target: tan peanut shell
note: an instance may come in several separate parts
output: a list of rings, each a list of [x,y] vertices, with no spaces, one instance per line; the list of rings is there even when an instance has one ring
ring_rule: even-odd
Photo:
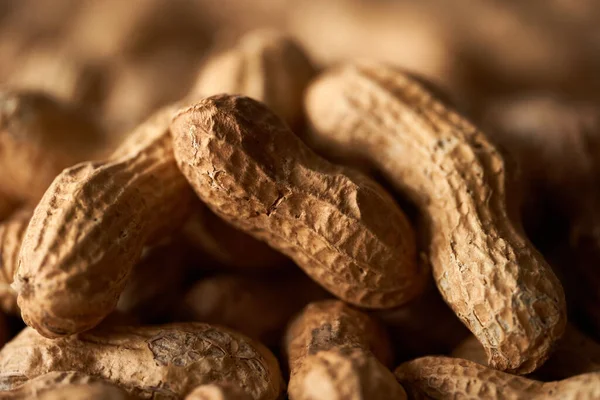
[[[292,127],[298,127],[303,120],[302,104],[304,91],[315,72],[314,68],[304,51],[291,37],[275,30],[259,29],[245,34],[233,48],[210,57],[201,69],[194,88],[191,94],[191,98],[200,98],[224,93],[244,95],[264,103]]]
[[[35,210],[21,247],[19,269],[12,287],[19,293],[18,302],[24,321],[46,337],[55,337],[77,333],[94,327],[114,309],[133,267],[140,257],[145,244],[167,236],[181,225],[189,210],[193,196],[188,184],[177,168],[174,158],[168,126],[173,110],[168,107],[159,111],[135,130],[109,161],[83,163],[63,171],[54,181]]]
[[[562,334],[566,321],[565,301],[561,284],[543,258],[521,232],[520,225],[509,218],[512,210],[507,207],[506,176],[503,158],[482,133],[467,121],[435,99],[417,82],[398,70],[381,64],[345,65],[327,73],[309,87],[305,106],[316,138],[323,146],[348,156],[368,159],[393,185],[419,207],[431,236],[430,251],[436,283],[447,303],[484,345],[491,365],[495,368],[520,373],[531,372],[544,362],[556,341]]]
[[[37,377],[12,390],[4,392],[0,392],[0,399],[5,400],[25,400],[29,399],[46,400],[66,400],[75,399],[98,400],[133,400],[134,398],[129,395],[123,390],[104,379],[87,375],[79,372],[72,371],[70,372],[51,372]]]
[[[132,394],[142,398],[165,399],[182,398],[197,386],[225,380],[234,382],[254,399],[273,400],[277,399],[284,387],[278,364],[274,356],[264,346],[230,330],[200,323],[183,323],[149,327],[123,327],[104,330],[96,330],[65,338],[55,339],[44,338],[31,328],[27,328],[0,351],[0,390],[10,390],[29,380],[50,372],[77,370],[83,373],[101,377],[115,383]]]
[[[279,345],[283,331],[291,318],[304,307],[307,303],[325,298],[328,294],[320,287],[302,273],[289,273],[285,274],[269,274],[269,276],[246,276],[239,274],[218,275],[202,279],[193,285],[185,295],[181,312],[185,320],[212,323],[229,327],[258,340],[267,345]]]
[[[282,254],[276,251],[265,243],[256,239],[240,230],[225,222],[211,211],[207,206],[196,206],[195,211],[185,224],[184,229],[185,237],[190,244],[201,252],[205,258],[224,266],[236,269],[274,269],[289,264],[289,260]]]
[[[251,396],[245,392],[237,385],[230,383],[210,383],[212,384],[201,385],[195,389],[185,397],[185,400],[252,400]]]
[[[291,400],[307,399],[373,399],[377,398],[398,399],[405,399],[406,395],[401,386],[396,383],[392,374],[386,367],[391,361],[392,353],[386,333],[380,325],[367,315],[337,300],[310,303],[291,323],[285,336],[285,348],[288,358],[290,373],[288,393]]]
[[[169,311],[175,303],[179,301],[184,285],[186,267],[185,248],[180,237],[174,236],[154,246],[145,248],[139,261],[133,269],[126,285],[118,300],[116,310],[125,314],[133,315],[148,323],[152,323]]]
[[[31,210],[26,209],[22,209],[0,224],[0,310],[5,313],[12,314],[18,314],[19,310],[17,303],[17,294],[11,286],[18,266],[18,257],[25,231],[29,223],[32,214]]]
[[[171,127],[178,166],[203,201],[220,217],[289,256],[310,276],[328,290],[344,300],[363,307],[387,308],[403,304],[418,295],[426,282],[427,272],[417,267],[414,233],[405,216],[388,193],[372,180],[352,170],[334,165],[319,157],[296,137],[279,118],[260,103],[247,97],[222,95],[205,99],[193,106],[179,111]]]
[[[558,343],[556,348],[547,361],[537,370],[533,374],[534,378],[546,381],[559,380],[568,378],[575,375],[594,372],[600,372],[600,344],[588,337],[572,325],[567,325],[565,333]],[[473,335],[460,343],[452,352],[452,356],[476,362],[487,367],[487,361],[484,349]]]
[[[57,45],[38,45],[27,51],[27,55],[19,60],[19,67],[8,78],[6,85],[15,89],[42,92],[55,97],[61,101],[98,105],[102,99],[104,86],[103,75],[99,66],[79,59],[74,55]]]
[[[64,169],[84,160],[94,159],[105,151],[105,136],[94,120],[82,110],[40,93],[13,91],[1,91],[0,96],[0,172],[0,191],[18,200],[30,202],[33,206],[42,196],[55,177]]]
[[[412,397],[424,396],[429,399],[495,399],[518,400],[522,399],[537,400],[578,400],[595,399],[600,397],[600,373],[592,373],[575,376],[564,380],[551,382],[541,382],[495,370],[470,361],[455,358],[436,356],[429,356],[416,359],[402,364],[394,371],[398,380]]]

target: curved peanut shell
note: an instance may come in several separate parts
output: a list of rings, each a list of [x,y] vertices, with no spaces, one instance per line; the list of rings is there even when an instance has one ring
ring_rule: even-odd
[[[367,315],[337,300],[329,300],[309,304],[290,325],[286,334],[285,345],[290,371],[290,379],[288,391],[291,400],[323,398],[321,399],[340,398],[363,399],[378,398],[402,399],[406,397],[404,391],[384,364],[388,365],[391,361],[392,353],[386,333],[380,325]]]
[[[199,385],[223,381],[235,382],[254,399],[277,399],[284,387],[277,360],[264,346],[230,330],[200,323],[184,323],[150,327],[125,327],[91,331],[75,336],[52,340],[43,337],[28,327],[0,351],[0,390],[10,390],[29,380],[50,372],[75,370],[107,379],[140,398],[171,399],[183,397]]]
[[[237,385],[229,383],[212,383],[210,384],[202,385],[198,387],[185,397],[185,400],[252,400],[251,396],[245,392]]]
[[[436,100],[419,84],[405,74],[384,65],[349,65],[326,74],[310,87],[306,99],[306,107],[317,138],[323,145],[350,156],[366,158],[381,171],[390,182],[420,208],[431,236],[430,249],[434,274],[439,290],[457,315],[481,341],[494,368],[521,373],[531,372],[544,362],[557,339],[562,335],[566,322],[565,300],[562,286],[546,262],[521,232],[520,225],[510,220],[506,197],[505,166],[502,157],[482,133],[460,116]]]
[[[73,372],[51,372],[47,374],[41,375],[27,382],[15,389],[5,392],[0,392],[0,398],[6,400],[25,400],[29,399],[48,400],[84,399],[89,400],[134,400],[125,391],[103,379],[72,371]]]
[[[119,296],[124,288],[132,268],[139,259],[144,245],[167,235],[181,225],[189,210],[193,196],[188,184],[177,168],[174,158],[168,126],[172,112],[171,107],[160,111],[137,129],[112,160],[94,163],[83,163],[63,171],[55,180],[35,210],[21,247],[18,270],[12,287],[19,293],[18,302],[24,321],[46,337],[56,337],[80,332],[94,327],[115,308]]]
[[[235,47],[229,50],[215,55],[208,60],[201,70],[191,97],[200,98],[224,93],[244,95],[264,103],[292,127],[298,127],[303,120],[303,110],[302,103],[304,91],[315,72],[314,68],[304,51],[291,37],[275,30],[259,29],[248,33],[242,37]]]
[[[23,209],[15,213],[7,220],[0,224],[0,310],[6,313],[13,314],[18,314],[19,310],[17,303],[17,294],[11,286],[18,266],[18,257],[24,235],[32,214],[30,210]]]
[[[64,169],[84,160],[94,159],[105,151],[105,136],[98,126],[84,111],[60,102],[44,94],[15,91],[2,91],[0,95],[0,172],[0,191],[20,200],[35,204],[42,196],[55,177]]]
[[[451,398],[472,399],[503,399],[512,400],[527,399],[534,400],[538,399],[575,400],[595,399],[600,397],[600,373],[583,374],[560,381],[544,383],[498,371],[467,360],[455,358],[436,356],[430,356],[417,359],[400,365],[395,371],[396,377],[412,397],[417,399],[419,395],[432,399],[447,399]]]
[[[335,295],[351,303],[365,307],[380,308],[392,307],[409,301],[421,291],[426,280],[426,272],[417,267],[414,233],[405,216],[388,193],[372,180],[351,170],[334,165],[319,157],[307,147],[287,128],[283,122],[259,102],[246,97],[222,95],[210,97],[178,113],[171,127],[178,166],[204,202],[220,217],[289,256],[315,280]]]

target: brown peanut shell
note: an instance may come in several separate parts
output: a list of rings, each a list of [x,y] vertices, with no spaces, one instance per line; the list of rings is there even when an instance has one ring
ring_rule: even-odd
[[[423,288],[428,273],[417,267],[414,233],[405,216],[388,193],[372,180],[352,170],[331,164],[317,155],[289,130],[281,120],[259,102],[246,97],[222,95],[208,98],[178,113],[171,127],[178,166],[204,202],[220,217],[292,258],[311,277],[328,290],[346,301],[363,307],[382,308],[397,306],[413,299]]]
[[[0,390],[11,390],[32,379],[50,372],[75,370],[109,380],[136,396],[155,399],[175,399],[183,397],[199,385],[229,380],[234,382],[254,399],[276,400],[285,386],[275,357],[264,346],[230,330],[200,323],[184,323],[149,327],[119,327],[103,330],[96,330],[65,338],[47,339],[28,327],[0,351]]]
[[[416,359],[400,365],[395,371],[396,376],[412,398],[420,398],[424,396],[429,399],[498,399],[517,400],[521,399],[568,400],[577,400],[594,399],[600,397],[600,373],[585,374],[554,382],[541,382],[495,370],[470,361],[455,358],[436,356],[429,356]]]
[[[114,309],[134,265],[140,258],[144,245],[168,235],[182,224],[188,213],[193,196],[188,184],[177,168],[172,151],[172,145],[168,126],[173,109],[169,107],[159,111],[133,132],[131,136],[117,151],[111,160],[105,162],[83,163],[62,172],[55,180],[35,210],[22,245],[19,261],[19,269],[12,287],[19,293],[18,302],[24,321],[46,337],[56,337],[77,333],[94,327]]]
[[[509,219],[514,211],[507,204],[505,160],[487,138],[465,119],[438,101],[417,82],[406,74],[382,64],[345,65],[326,74],[309,87],[305,103],[316,141],[349,157],[368,159],[396,188],[410,199],[420,209],[430,236],[430,254],[436,283],[446,302],[484,345],[491,365],[495,368],[520,373],[530,373],[546,360],[555,342],[562,335],[566,322],[566,308],[562,286],[544,259],[523,234],[519,223]]]
[[[193,285],[184,297],[181,312],[185,320],[212,323],[229,327],[271,346],[279,345],[283,331],[289,320],[309,302],[326,298],[328,293],[302,273],[283,274],[269,274],[269,276],[219,275],[202,279]]]
[[[252,400],[251,396],[245,392],[237,385],[230,383],[223,383],[213,383],[199,386],[186,396],[184,400]]]

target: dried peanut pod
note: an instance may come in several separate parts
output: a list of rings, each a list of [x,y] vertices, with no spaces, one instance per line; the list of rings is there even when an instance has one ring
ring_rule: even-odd
[[[276,251],[265,243],[254,238],[224,221],[206,207],[202,206],[197,208],[185,225],[184,230],[185,237],[190,244],[202,252],[204,256],[224,266],[240,269],[267,269],[279,267],[290,262],[283,254]]]
[[[230,330],[200,323],[184,323],[158,326],[136,327],[117,327],[104,330],[96,330],[65,338],[47,339],[28,327],[0,351],[0,390],[10,390],[37,376],[51,372],[76,370],[110,380],[134,395],[144,398],[181,398],[198,386],[224,380],[234,382],[254,399],[277,399],[284,387],[277,360],[264,346]]]
[[[18,265],[18,256],[24,235],[32,214],[31,210],[23,209],[14,214],[7,220],[0,224],[0,310],[9,314],[19,314],[19,309],[17,305],[17,294],[11,287]]]
[[[424,396],[429,399],[452,399],[456,398],[467,399],[529,399],[534,400],[538,399],[575,400],[594,399],[600,397],[600,373],[593,373],[580,375],[564,380],[552,382],[541,382],[495,370],[467,360],[455,358],[436,356],[429,356],[416,359],[400,365],[394,372],[399,381],[413,398]]]
[[[0,92],[0,171],[0,191],[14,198],[35,204],[42,196],[52,181],[63,169],[85,160],[94,159],[105,150],[105,136],[96,123],[85,112],[70,105],[59,102],[43,94],[12,91]]]
[[[102,99],[105,88],[103,72],[99,66],[79,59],[75,55],[71,54],[59,45],[41,45],[29,50],[20,62],[20,66],[9,76],[5,85],[18,90],[43,92],[61,101],[94,105],[98,105]]]
[[[558,343],[556,348],[549,358],[533,375],[537,379],[544,381],[548,381],[565,379],[577,375],[594,372],[600,372],[600,345],[592,339],[588,337],[572,325],[567,325],[565,333]],[[474,336],[470,336],[458,345],[452,352],[452,356],[476,362],[487,367],[487,362],[484,349]]]
[[[301,124],[303,117],[302,103],[304,91],[315,72],[314,68],[304,51],[291,37],[275,30],[261,29],[246,33],[234,48],[210,57],[199,73],[195,87],[190,95],[193,99],[225,93],[245,95],[265,104],[292,127],[297,127]]]
[[[378,323],[367,315],[346,305],[338,300],[310,303],[291,323],[286,334],[285,347],[289,362],[290,378],[288,393],[291,400],[306,399],[369,399],[373,398],[406,399],[406,394],[386,366],[391,362],[392,353],[386,333]]]
[[[202,279],[193,286],[185,296],[182,306],[182,314],[185,320],[212,323],[229,327],[269,345],[275,346],[280,344],[281,337],[286,325],[293,315],[300,311],[307,303],[325,298],[327,294],[323,289],[303,274],[299,273],[273,275],[258,277],[238,275],[219,275]]]
[[[328,290],[344,300],[363,307],[387,308],[403,304],[416,296],[423,288],[428,274],[417,266],[414,233],[404,214],[386,191],[372,180],[350,169],[334,165],[318,156],[290,131],[280,119],[261,103],[246,97],[222,95],[210,97],[178,113],[171,126],[178,165],[201,199],[220,217],[292,258],[311,277]]]
[[[251,400],[252,398],[249,394],[242,390],[239,386],[229,382],[225,383],[220,382],[218,383],[213,383],[199,386],[186,396],[184,400]]]
[[[393,185],[419,207],[430,236],[430,254],[437,285],[447,303],[483,344],[493,368],[521,373],[531,372],[545,361],[556,340],[562,335],[566,321],[565,301],[562,286],[544,259],[523,234],[519,224],[509,218],[514,210],[507,206],[505,163],[502,157],[485,136],[466,120],[438,101],[412,78],[393,68],[380,64],[346,65],[327,73],[310,87],[306,99],[306,108],[316,136],[323,145],[345,153],[349,157],[358,156],[368,159]]]
[[[181,238],[175,237],[166,240],[155,246],[144,249],[140,260],[135,266],[124,290],[119,297],[116,310],[126,314],[138,316],[140,320],[149,323],[155,322],[158,318],[168,312],[179,299],[184,283],[186,266],[185,253],[185,247],[181,242]]]
[[[28,399],[51,400],[88,399],[89,400],[133,400],[133,398],[124,391],[113,384],[104,379],[87,375],[79,372],[51,372],[37,377],[28,381],[18,388],[4,392],[0,392],[0,399],[11,400],[24,400]]]
[[[109,161],[79,164],[62,172],[54,181],[35,210],[23,241],[19,258],[19,269],[12,287],[19,293],[18,302],[24,321],[46,337],[55,337],[72,334],[92,328],[114,309],[133,267],[140,257],[145,245],[168,235],[182,224],[188,213],[193,197],[188,184],[177,168],[174,158],[168,125],[174,108],[168,107],[161,110],[136,129]]]

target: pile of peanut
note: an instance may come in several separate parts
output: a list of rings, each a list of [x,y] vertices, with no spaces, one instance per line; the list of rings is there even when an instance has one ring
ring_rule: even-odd
[[[87,0],[3,0],[0,9],[0,399],[371,400],[376,399],[600,399],[600,188],[600,3],[592,1],[479,2],[352,0]]]

